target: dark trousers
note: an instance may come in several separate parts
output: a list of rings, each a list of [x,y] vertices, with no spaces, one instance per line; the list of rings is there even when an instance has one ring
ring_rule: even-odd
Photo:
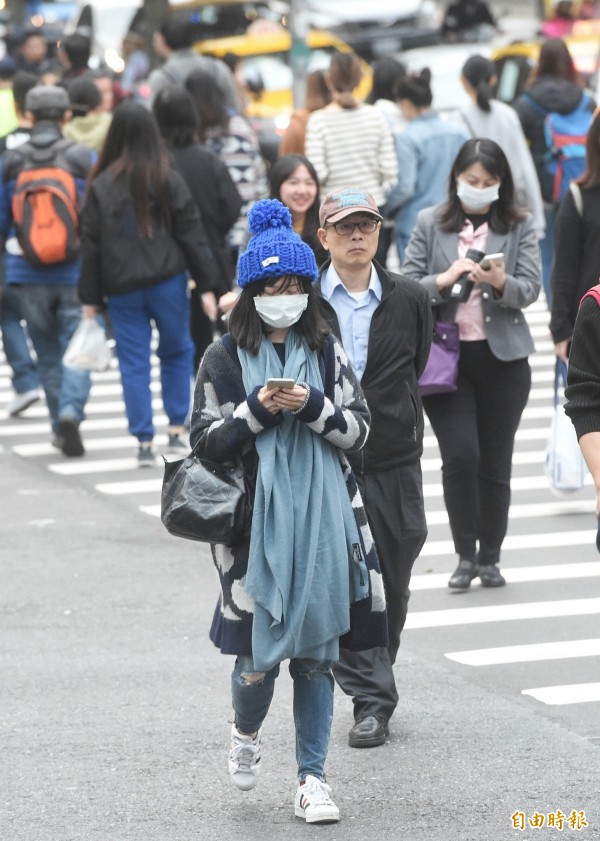
[[[427,534],[423,500],[421,466],[418,462],[384,471],[356,476],[379,557],[386,595],[389,643],[388,648],[375,648],[360,652],[340,651],[340,660],[332,666],[336,680],[345,693],[353,697],[355,720],[369,715],[375,715],[387,722],[399,701],[392,668],[400,643],[400,635],[405,623],[410,595],[409,584],[413,565],[425,541]]]
[[[204,312],[200,295],[197,292],[193,291],[190,298],[190,330],[195,349],[194,354],[194,366],[192,374],[195,377],[199,368],[200,362],[206,350],[213,340],[214,326],[208,317]]]
[[[510,483],[514,438],[529,395],[531,376],[529,361],[525,358],[508,362],[499,361],[492,353],[486,341],[461,342],[458,387],[454,393],[423,397],[423,404],[439,444],[442,460],[442,474],[444,497],[456,552],[462,557],[486,565],[499,563],[501,546],[506,534],[510,501]]]

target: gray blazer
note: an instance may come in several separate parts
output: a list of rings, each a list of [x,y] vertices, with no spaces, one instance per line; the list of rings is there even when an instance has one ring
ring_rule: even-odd
[[[505,256],[506,284],[501,297],[497,297],[492,287],[484,282],[481,286],[484,328],[491,351],[500,361],[510,361],[526,357],[535,350],[533,340],[522,310],[537,300],[541,287],[541,265],[539,247],[531,216],[528,216],[505,235],[490,231],[486,245],[487,254],[503,252]],[[436,284],[436,277],[458,259],[458,234],[441,231],[437,219],[440,205],[423,210],[419,213],[406,253],[401,273],[422,284],[429,293],[435,316],[439,321],[455,321],[457,302],[446,301]]]

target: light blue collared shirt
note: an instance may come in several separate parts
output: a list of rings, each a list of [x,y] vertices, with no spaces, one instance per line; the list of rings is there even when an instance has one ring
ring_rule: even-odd
[[[346,289],[334,267],[331,263],[321,280],[321,291],[323,296],[331,305],[336,313],[340,328],[340,338],[354,370],[360,382],[366,366],[370,325],[373,314],[380,302],[383,294],[380,280],[373,264],[372,266],[369,286],[365,293],[359,293],[356,297]]]

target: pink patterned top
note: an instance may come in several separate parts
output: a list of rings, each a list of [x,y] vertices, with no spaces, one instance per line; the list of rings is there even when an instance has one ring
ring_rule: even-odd
[[[479,287],[475,286],[467,301],[458,305],[455,319],[459,326],[460,341],[477,341],[486,340],[481,299],[481,292]],[[486,221],[475,230],[471,221],[467,219],[462,230],[458,236],[458,250],[459,258],[465,257],[468,250],[472,248],[485,252],[485,248],[488,232],[488,225]]]

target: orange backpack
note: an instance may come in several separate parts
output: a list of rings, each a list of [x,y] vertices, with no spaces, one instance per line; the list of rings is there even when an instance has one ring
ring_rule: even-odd
[[[26,160],[17,178],[12,203],[12,211],[17,237],[25,259],[32,265],[38,267],[74,262],[79,257],[79,245],[78,197],[75,179],[66,167],[65,152],[73,143],[68,140],[60,140],[48,149],[39,149],[28,143],[14,150]]]

